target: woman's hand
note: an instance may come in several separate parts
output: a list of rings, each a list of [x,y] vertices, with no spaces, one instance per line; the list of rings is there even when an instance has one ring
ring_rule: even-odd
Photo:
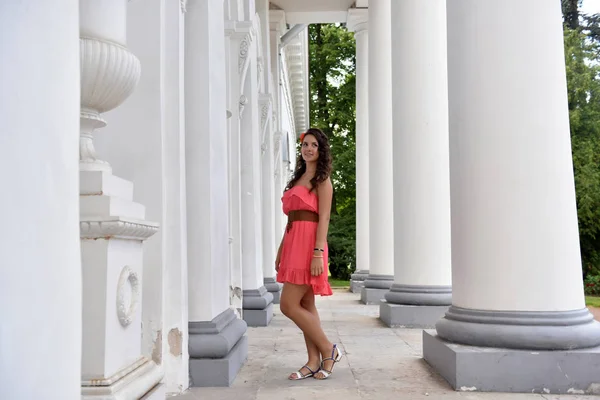
[[[321,253],[317,256],[312,258],[311,265],[311,275],[314,276],[320,276],[323,272],[323,257]]]
[[[280,249],[277,254],[275,262],[275,269],[277,273],[279,271],[279,267],[281,255],[281,249]]]

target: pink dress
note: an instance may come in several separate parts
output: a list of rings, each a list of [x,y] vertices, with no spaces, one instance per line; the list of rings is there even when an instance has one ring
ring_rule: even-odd
[[[311,285],[314,293],[324,296],[332,295],[332,291],[328,281],[328,248],[325,244],[323,259],[323,273],[318,276],[311,276],[310,267],[313,257],[318,223],[309,221],[294,221],[290,230],[284,234],[279,270],[277,274],[277,282],[283,283],[287,282],[300,285]],[[301,210],[306,210],[318,212],[318,197],[314,191],[312,193],[306,186],[297,185],[283,193],[283,211],[287,216],[290,211]]]

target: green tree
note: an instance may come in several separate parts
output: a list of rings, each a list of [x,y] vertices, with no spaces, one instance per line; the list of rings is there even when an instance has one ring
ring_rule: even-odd
[[[567,74],[569,111],[571,131],[571,138],[577,200],[579,228],[584,274],[598,274],[600,270],[600,69],[594,61],[598,53],[598,43],[589,40],[587,35],[579,30],[575,30],[565,27],[564,41],[565,45],[565,61]]]
[[[355,45],[354,35],[339,24],[316,24],[309,26],[310,82],[310,115],[311,125],[324,131],[329,136],[333,158],[332,180],[334,188],[334,203],[328,239],[330,255],[330,270],[333,277],[346,280],[355,269],[356,249],[355,214],[356,206],[355,175]]]

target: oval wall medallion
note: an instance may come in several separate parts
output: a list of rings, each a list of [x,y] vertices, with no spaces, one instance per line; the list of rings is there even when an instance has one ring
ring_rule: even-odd
[[[118,283],[117,292],[117,314],[120,322],[123,327],[127,327],[133,320],[139,301],[140,289],[138,276],[129,266],[125,266],[121,272]],[[130,292],[130,299],[129,304],[126,304],[127,296],[128,292],[126,284],[129,284]]]

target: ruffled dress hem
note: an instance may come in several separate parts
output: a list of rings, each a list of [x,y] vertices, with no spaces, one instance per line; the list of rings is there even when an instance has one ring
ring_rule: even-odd
[[[277,282],[282,283],[286,283],[286,282],[298,285],[307,285],[311,286],[314,294],[324,296],[331,296],[333,293],[329,283],[326,279],[325,283],[320,277],[313,277],[308,271],[297,269],[288,269],[284,268],[279,271],[277,275]]]

